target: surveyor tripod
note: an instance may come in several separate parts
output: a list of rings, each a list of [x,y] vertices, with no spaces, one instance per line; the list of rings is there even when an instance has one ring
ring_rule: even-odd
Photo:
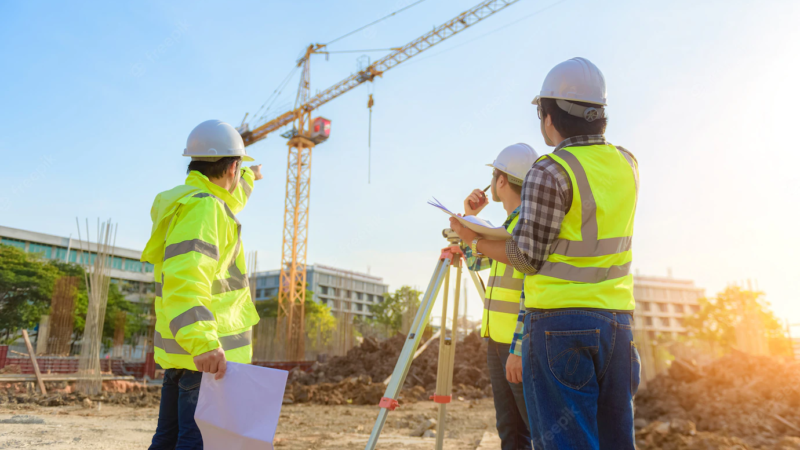
[[[462,267],[462,253],[448,247],[442,251],[429,284],[426,290],[382,399],[379,404],[381,408],[365,448],[367,450],[374,450],[389,412],[398,406],[398,397],[416,353],[424,331],[428,324],[433,306],[443,283],[444,287],[438,361],[437,384],[432,400],[438,404],[438,416],[436,432],[436,450],[442,450],[446,429],[446,408],[451,399],[457,324]],[[454,315],[450,337],[446,334],[447,322],[448,300],[451,266],[456,267],[456,280],[453,305]],[[451,245],[461,243],[460,239],[450,228],[443,230],[442,234]],[[481,298],[485,297],[484,286],[476,273],[468,270]]]

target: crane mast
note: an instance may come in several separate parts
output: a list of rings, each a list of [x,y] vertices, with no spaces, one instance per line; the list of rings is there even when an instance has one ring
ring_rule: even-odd
[[[245,145],[249,146],[265,138],[271,133],[293,123],[293,129],[283,135],[289,138],[288,145],[287,171],[280,283],[278,291],[278,339],[284,339],[285,359],[297,360],[304,359],[304,307],[306,296],[306,268],[310,181],[310,170],[312,151],[317,142],[312,138],[311,117],[312,111],[366,82],[370,82],[392,68],[515,3],[520,0],[486,0],[371,64],[366,68],[348,77],[310,98],[310,59],[312,54],[325,53],[325,44],[313,44],[308,46],[303,57],[296,63],[303,68],[294,108],[263,124],[250,131],[244,122],[240,129]]]

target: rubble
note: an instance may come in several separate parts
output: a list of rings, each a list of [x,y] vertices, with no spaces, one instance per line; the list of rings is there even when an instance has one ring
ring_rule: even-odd
[[[345,356],[335,357],[327,364],[315,364],[308,373],[298,369],[291,371],[287,385],[287,392],[291,392],[288,402],[310,402],[324,404],[377,404],[387,387],[381,382],[391,375],[406,339],[405,335],[399,334],[391,338],[380,342],[372,338],[366,338],[362,344],[350,350]],[[491,390],[486,359],[486,345],[478,334],[473,332],[457,344],[453,382],[453,396],[468,399],[482,398],[491,395]],[[438,339],[435,339],[412,364],[407,376],[401,400],[409,401],[424,400],[435,390],[438,365]]]
[[[786,362],[778,358],[763,356],[752,356],[737,352],[717,360],[706,366],[700,367],[686,361],[673,362],[668,372],[655,378],[636,395],[636,425],[648,424],[635,432],[641,449],[738,449],[779,450],[800,449],[800,365],[795,362]]]
[[[95,396],[88,396],[74,391],[72,384],[65,382],[47,382],[48,395],[42,395],[32,383],[10,383],[0,384],[0,405],[13,409],[19,405],[34,404],[41,406],[75,406],[79,405],[89,409],[99,403],[139,407],[158,406],[160,402],[160,386],[147,386],[142,384],[125,381],[103,381],[103,394]]]

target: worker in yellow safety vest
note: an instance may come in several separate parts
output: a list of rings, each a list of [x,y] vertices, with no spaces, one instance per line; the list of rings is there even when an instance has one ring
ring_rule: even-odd
[[[532,102],[537,106],[541,132],[547,145],[555,147],[553,152],[538,159],[525,176],[519,221],[512,238],[504,243],[480,240],[475,244],[477,250],[497,260],[509,263],[525,275],[524,288],[526,309],[522,355],[522,377],[534,449],[634,450],[633,402],[640,380],[640,358],[633,339],[633,277],[631,272],[633,227],[639,184],[638,164],[632,153],[605,140],[607,102],[605,78],[598,68],[586,58],[573,58],[555,66],[545,77],[540,93]],[[453,227],[462,239],[475,239],[474,233],[461,227]]]
[[[524,310],[524,304],[521,305],[524,274],[502,262],[488,258],[478,252],[475,246],[477,239],[462,242],[461,249],[466,256],[469,269],[475,271],[490,269],[488,281],[486,285],[481,330],[481,334],[488,342],[487,363],[489,371],[496,413],[496,425],[501,441],[501,450],[522,450],[531,448],[528,420],[521,382],[521,339],[517,339],[522,325],[520,312]],[[508,216],[503,227],[512,234],[518,222],[521,200],[520,194],[524,177],[538,156],[529,145],[520,143],[504,148],[490,166],[494,168],[491,183],[491,199],[502,204]],[[475,189],[464,202],[465,215],[478,215],[489,203],[483,190]],[[520,369],[516,380],[507,379],[506,373],[510,363]]]
[[[225,375],[227,361],[250,364],[252,355],[251,330],[259,319],[250,295],[241,234],[242,227],[235,215],[243,209],[253,190],[254,181],[261,179],[260,166],[241,167],[243,161],[254,161],[246,153],[242,138],[230,124],[210,119],[200,124],[190,133],[183,156],[191,157],[184,184],[156,195],[151,211],[153,225],[150,239],[142,255],[142,261],[153,263],[155,278],[155,362],[165,369],[158,425],[150,449],[203,449],[202,437],[194,419],[202,372],[214,373],[217,380]]]

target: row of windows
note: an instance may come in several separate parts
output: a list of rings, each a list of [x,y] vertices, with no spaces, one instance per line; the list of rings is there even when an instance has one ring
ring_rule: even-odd
[[[656,311],[663,313],[673,312],[679,314],[685,314],[690,311],[693,315],[699,311],[699,305],[690,305],[676,304],[645,302],[639,301],[638,304],[645,312]]]
[[[336,300],[337,299],[320,298],[320,302],[324,305],[329,306],[334,310],[345,311],[372,312],[372,308],[371,305],[363,305],[365,304]]]
[[[660,326],[668,328],[672,325],[674,319],[676,325],[679,327],[684,327],[684,321],[682,318],[678,318],[658,317],[660,318],[655,318]],[[645,317],[645,324],[648,326],[653,326],[654,322],[654,318],[650,317]]]
[[[126,258],[118,257],[112,257],[110,261],[111,268],[115,269],[141,273],[144,265],[145,273],[151,273],[155,270],[152,264]],[[28,245],[28,253],[36,253],[40,254],[47,259],[54,259],[63,260],[67,259],[67,249],[62,247],[55,247],[55,255],[53,252],[53,246],[29,242]],[[96,255],[94,253],[88,254],[77,249],[70,249],[69,253],[68,262],[74,263],[78,263],[78,254],[81,253],[80,264],[89,265],[94,263]],[[25,241],[6,238],[1,238],[0,243],[16,247],[25,251]]]

